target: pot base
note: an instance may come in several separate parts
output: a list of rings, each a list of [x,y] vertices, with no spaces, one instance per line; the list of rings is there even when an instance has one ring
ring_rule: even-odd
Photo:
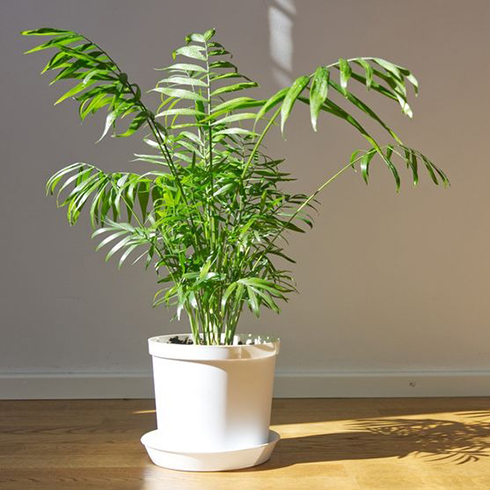
[[[141,440],[154,464],[169,469],[184,471],[223,471],[241,469],[256,466],[266,462],[270,457],[275,446],[280,439],[280,435],[276,432],[271,430],[269,433],[269,439],[267,443],[249,448],[237,450],[218,452],[203,452],[199,453],[170,451],[165,449],[165,443],[162,439],[157,429],[142,436]]]

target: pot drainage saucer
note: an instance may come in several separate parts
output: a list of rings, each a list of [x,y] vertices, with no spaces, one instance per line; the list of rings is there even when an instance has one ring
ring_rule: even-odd
[[[222,471],[240,469],[259,465],[267,461],[270,457],[275,446],[281,437],[276,431],[269,430],[269,439],[267,443],[249,448],[229,451],[217,452],[177,452],[164,449],[164,443],[157,429],[143,435],[141,440],[154,464],[170,469],[185,471]]]

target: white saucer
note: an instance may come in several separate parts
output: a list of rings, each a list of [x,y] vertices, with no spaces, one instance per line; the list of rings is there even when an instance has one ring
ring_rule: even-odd
[[[141,440],[154,464],[170,469],[185,471],[222,471],[240,469],[259,465],[265,462],[269,459],[276,444],[279,440],[280,436],[277,432],[270,430],[268,443],[244,449],[220,452],[192,453],[194,452],[178,452],[166,450],[162,447],[162,441],[160,435],[156,429],[142,436]]]

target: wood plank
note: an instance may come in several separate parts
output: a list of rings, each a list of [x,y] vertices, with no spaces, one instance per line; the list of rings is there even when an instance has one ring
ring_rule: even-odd
[[[153,400],[104,400],[0,401],[0,488],[7,490],[19,489],[56,490],[163,489],[180,490],[271,489],[400,490],[488,490],[490,486],[490,398],[459,398],[405,399],[279,399],[274,401],[272,425],[283,436],[270,461],[257,468],[231,472],[202,474],[177,472],[156,467],[149,460],[139,438],[156,425]]]

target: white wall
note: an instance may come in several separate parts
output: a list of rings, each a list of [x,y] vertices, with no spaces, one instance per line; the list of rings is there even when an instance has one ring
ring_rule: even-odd
[[[52,107],[58,88],[48,88],[48,78],[38,76],[44,57],[21,55],[33,43],[18,35],[19,30],[49,26],[81,31],[104,46],[142,87],[151,88],[160,75],[151,68],[170,64],[170,54],[188,32],[217,27],[219,39],[232,51],[243,72],[262,82],[263,94],[270,94],[289,78],[310,72],[318,65],[343,57],[377,55],[410,67],[421,81],[421,94],[414,104],[415,120],[404,118],[396,107],[369,96],[409,144],[422,150],[449,173],[453,185],[448,191],[432,186],[425,174],[418,188],[412,188],[405,170],[402,191],[397,195],[386,168],[374,168],[369,188],[353,173],[345,175],[323,195],[321,213],[311,234],[293,237],[290,252],[299,262],[294,268],[300,292],[284,308],[283,315],[265,314],[259,322],[245,317],[241,329],[281,335],[283,346],[279,364],[278,395],[328,396],[490,394],[489,222],[488,218],[490,170],[487,153],[490,67],[488,60],[490,5],[487,1],[416,0],[408,2],[386,0],[278,1],[103,1],[19,0],[3,2],[0,8],[1,91],[0,148],[2,159],[0,182],[1,237],[0,244],[0,397],[143,396],[151,393],[146,338],[157,334],[188,330],[187,324],[169,324],[169,313],[151,308],[155,277],[137,267],[120,270],[95,253],[87,222],[70,229],[63,214],[43,193],[44,180],[56,170],[75,161],[87,161],[109,170],[138,168],[128,160],[142,147],[138,136],[125,140],[107,139],[95,146],[101,121],[89,120],[81,128],[73,103]],[[306,111],[299,111],[290,121],[285,144],[277,134],[269,142],[270,153],[288,158],[288,167],[299,179],[297,190],[311,191],[333,173],[355,148],[365,145],[353,131],[332,119],[322,118],[318,134],[311,132]]]

